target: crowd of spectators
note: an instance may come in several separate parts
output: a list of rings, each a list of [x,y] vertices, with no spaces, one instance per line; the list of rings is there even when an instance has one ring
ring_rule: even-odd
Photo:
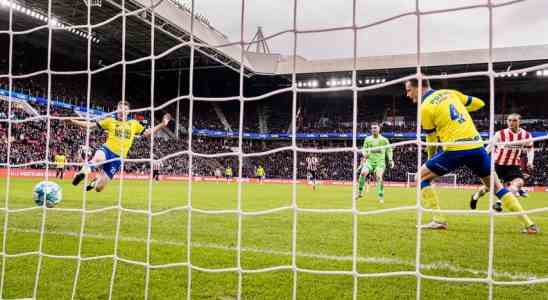
[[[328,100],[324,103],[318,100],[298,101],[294,113],[292,107],[292,100],[282,95],[278,98],[259,101],[246,102],[244,106],[244,131],[261,132],[258,120],[262,117],[266,122],[267,132],[280,133],[291,131],[293,116],[296,122],[296,128],[297,132],[316,133],[348,133],[353,131],[353,107],[351,102],[345,101],[334,104]],[[358,102],[356,128],[358,132],[368,132],[372,123],[380,124],[384,132],[415,132],[417,127],[416,120],[416,113],[405,110],[384,105],[380,105],[375,107],[363,105]],[[221,110],[234,132],[239,129],[239,117],[240,107],[237,101],[223,102]],[[223,125],[219,121],[212,108],[206,117],[207,121],[203,122],[203,114],[200,122],[196,120],[196,109],[194,126],[198,128],[209,128],[222,129]],[[540,130],[544,131],[548,124],[548,120],[536,117],[522,123],[523,127],[530,131]],[[489,131],[490,121],[487,113],[483,112],[472,114],[477,129],[481,131]],[[505,119],[499,115],[495,121],[495,129],[506,126]],[[183,116],[189,113],[184,111]]]
[[[32,115],[19,104],[13,103],[11,111],[11,135],[7,122],[0,122],[0,163],[7,164],[8,145],[10,145],[9,164],[16,167],[26,167],[43,168],[45,161],[52,161],[53,155],[60,153],[65,154],[69,162],[80,162],[79,146],[86,144],[86,130],[75,126],[64,120],[42,118],[20,122]],[[238,138],[213,138],[195,135],[191,140],[192,150],[192,171],[194,175],[212,176],[217,168],[222,169],[231,166],[237,177],[239,171]],[[311,108],[301,104],[297,109],[297,131],[302,132],[351,132],[352,113],[338,114],[342,111],[351,111],[351,105],[347,104],[330,110]],[[183,131],[178,139],[166,134],[157,136],[154,140],[152,157],[156,159],[169,157],[164,164],[163,174],[187,175],[189,170],[188,137]],[[244,156],[242,160],[242,176],[249,177],[254,176],[256,167],[260,165],[266,169],[268,178],[293,178],[294,155],[292,150],[282,150],[259,156]],[[246,116],[244,120],[244,131],[259,131],[258,121],[260,112],[269,114],[267,127],[269,132],[284,132],[289,129],[291,121],[290,112],[292,107],[286,107],[285,99],[279,107],[272,103],[249,102],[244,105]],[[321,165],[319,175],[321,179],[352,180],[354,165],[354,154],[350,151],[337,151],[328,153],[317,153]],[[417,146],[408,144],[394,148],[394,157],[397,167],[386,171],[386,181],[407,181],[408,173],[415,173],[417,169]],[[225,130],[212,103],[197,100],[194,105],[193,127]],[[529,182],[536,185],[548,185],[548,169],[544,166],[548,158],[548,150],[544,141],[535,145],[537,153],[534,173]],[[291,145],[289,140],[276,140],[270,141],[245,139],[242,146],[244,153],[257,153],[271,150]],[[350,140],[324,140],[320,141],[298,141],[297,145],[304,148],[325,149],[351,148],[352,144]],[[225,113],[226,119],[234,131],[239,128],[239,101],[219,104],[218,108]],[[138,138],[129,154],[130,159],[150,158],[151,142],[146,138]],[[389,122],[381,122],[383,131],[402,132],[413,132],[417,129],[415,120],[411,118],[396,124]],[[150,163],[126,161],[125,167],[127,172],[145,174],[149,172]],[[305,152],[297,152],[297,178],[306,178],[305,158],[311,153]],[[460,169],[456,171],[458,182],[462,184],[478,183],[477,179],[466,169]],[[105,135],[99,130],[91,130],[89,137],[89,145],[96,150],[105,139]],[[50,116],[76,116],[73,111],[51,106]],[[526,130],[545,130],[545,122],[538,120],[524,123]],[[187,104],[180,106],[182,111],[180,120],[183,127],[187,127],[189,106]],[[357,120],[362,120],[382,115],[382,112],[360,111]],[[8,110],[7,101],[1,100],[0,105],[0,119],[7,120]],[[489,125],[488,119],[474,120],[479,130],[488,130]],[[357,128],[359,132],[367,132],[371,122],[359,121]],[[32,104],[41,116],[46,114],[46,107]],[[17,89],[33,91],[33,85],[16,86]],[[502,120],[496,123],[497,130],[505,125]],[[225,154],[214,158],[209,154]],[[49,157],[45,157],[48,148]]]
[[[87,106],[87,79],[83,76],[82,80],[52,79],[51,82],[51,97],[53,100],[62,101],[83,106]],[[46,75],[23,80],[13,80],[11,88],[12,91],[31,96],[47,98],[48,94],[48,81]],[[114,108],[117,102],[116,99],[103,95],[99,97],[95,95],[93,90],[90,101],[91,108],[110,110]],[[9,82],[7,78],[0,78],[0,89],[9,90]]]
[[[61,153],[65,154],[69,162],[80,162],[79,146],[85,143],[86,131],[64,120],[50,119],[48,131],[48,121],[44,119],[22,122],[12,122],[10,138],[6,122],[0,123],[0,163],[6,163],[8,139],[10,140],[10,165],[17,167],[28,167],[41,168],[45,167],[46,144],[49,139],[50,162],[54,154]],[[297,178],[306,178],[305,158],[310,155],[316,155],[320,162],[319,175],[321,179],[344,180],[352,180],[354,165],[354,155],[352,151],[340,151],[341,147],[350,150],[353,144],[347,140],[329,140],[325,141],[298,141],[297,146],[301,148],[314,149],[340,149],[335,152],[312,154],[308,152],[297,152]],[[291,141],[283,140],[272,141],[254,140],[244,140],[242,146],[244,154],[269,151],[268,154],[257,156],[244,156],[242,160],[242,176],[249,177],[254,176],[256,167],[260,165],[266,169],[268,178],[293,178],[294,154],[292,149],[272,152],[271,150],[289,146]],[[193,154],[193,174],[197,176],[212,176],[217,168],[222,170],[230,166],[238,177],[239,166],[238,149],[238,139],[214,138],[202,136],[194,136],[191,142]],[[155,138],[152,152],[155,159],[169,157],[164,164],[163,173],[167,175],[187,175],[189,167],[188,137],[183,135],[178,140],[164,135]],[[385,176],[387,181],[408,181],[408,173],[417,173],[417,148],[413,143],[394,147],[394,158],[396,165],[395,169],[387,169]],[[544,162],[548,161],[548,150],[544,141],[535,145],[537,151],[533,176],[529,182],[535,185],[548,185],[548,171]],[[150,140],[145,138],[138,138],[129,154],[129,159],[142,159],[150,158],[151,149]],[[129,161],[125,163],[126,172],[148,174],[150,164],[146,162],[135,162]],[[456,170],[458,184],[475,184],[479,181],[466,168]],[[105,136],[100,130],[91,130],[88,144],[95,149],[104,141]],[[12,115],[16,120],[29,117],[24,111],[16,107],[12,111]],[[55,108],[50,112],[54,116],[64,116],[73,114],[67,110]],[[43,107],[36,107],[41,113],[45,113]],[[212,158],[211,154],[224,154]],[[357,154],[356,163],[361,158]],[[5,108],[5,102],[0,108]]]

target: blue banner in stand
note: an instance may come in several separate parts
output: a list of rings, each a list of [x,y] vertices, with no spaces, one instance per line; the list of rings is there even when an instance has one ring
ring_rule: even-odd
[[[352,133],[296,133],[296,139],[301,140],[335,139],[352,139],[353,135]],[[242,137],[245,139],[270,140],[285,140],[292,139],[293,135],[290,133],[266,133],[244,132]],[[238,132],[230,132],[218,130],[203,129],[193,128],[193,135],[212,137],[221,137],[238,138],[239,134]],[[382,134],[389,138],[408,138],[410,139],[415,137],[415,133],[394,133],[386,132]],[[360,133],[356,135],[358,139],[364,139],[368,134]]]
[[[346,139],[344,140],[352,139],[353,135],[350,131],[350,133],[296,133],[296,139],[301,140],[310,140],[333,139]],[[284,133],[265,133],[243,132],[243,139],[270,140],[287,140],[292,138],[292,134]],[[212,137],[219,137],[238,138],[239,132],[231,132],[219,130],[201,129],[193,128],[193,135]],[[388,138],[403,139],[415,139],[417,133],[413,132],[395,133],[397,132],[383,132],[382,135]],[[548,132],[539,131],[532,132],[533,137],[536,137],[548,135]],[[356,135],[358,139],[362,140],[368,135],[364,133],[360,133]],[[488,132],[481,132],[482,138],[488,138]]]
[[[13,98],[26,101],[40,105],[46,106],[48,102],[46,98],[38,96],[38,97],[31,96],[18,92],[12,91],[11,96]],[[61,108],[73,110],[84,113],[87,111],[87,107],[75,105],[58,100],[54,100],[50,102],[52,106]],[[101,110],[94,109],[90,109],[89,112],[92,116],[101,116],[108,113]],[[9,97],[9,90],[0,89],[0,96],[4,96]]]
[[[352,139],[353,135],[352,132],[346,132],[344,133],[296,133],[296,139],[301,140],[341,139],[346,140]],[[292,139],[292,134],[288,133],[265,133],[243,132],[243,139],[270,140],[285,140]],[[193,129],[193,134],[198,136],[239,138],[239,132],[205,129]],[[22,100],[41,105],[47,105],[47,99],[42,97],[36,97],[13,91],[12,92],[12,98]],[[382,135],[388,138],[403,139],[415,139],[417,132],[383,132]],[[73,110],[83,113],[87,111],[86,107],[74,105],[62,101],[54,100],[51,105],[57,107]],[[100,116],[108,114],[101,110],[93,109],[88,110],[92,116]],[[544,136],[548,135],[548,131],[535,131],[530,133],[535,137]],[[4,89],[0,89],[0,96],[9,96],[9,91]],[[364,133],[358,133],[357,138],[361,140],[368,135]],[[482,138],[488,138],[488,132],[481,132]]]

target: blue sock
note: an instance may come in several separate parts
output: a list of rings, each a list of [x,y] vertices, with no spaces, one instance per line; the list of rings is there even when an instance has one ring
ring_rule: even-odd
[[[501,188],[500,190],[496,192],[496,195],[498,199],[502,199],[508,192],[509,194],[509,190],[505,188]]]

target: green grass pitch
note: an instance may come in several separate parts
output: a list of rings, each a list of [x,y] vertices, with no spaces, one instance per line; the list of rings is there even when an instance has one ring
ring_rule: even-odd
[[[485,216],[453,216],[448,216],[449,230],[440,232],[425,231],[422,235],[421,261],[423,274],[439,276],[485,278],[488,270],[489,217]],[[416,211],[399,211],[382,214],[359,216],[357,245],[358,257],[357,269],[361,273],[407,271],[415,271],[416,243]],[[187,262],[187,210],[179,210],[152,216],[150,250],[147,257],[147,215],[128,211],[121,212],[117,252],[120,258],[156,265]],[[352,271],[352,215],[347,213],[299,213],[297,220],[297,266],[304,269],[339,271]],[[520,225],[515,217],[496,217],[495,222],[494,259],[495,279],[505,281],[548,277],[548,234],[543,232],[535,237],[519,234]],[[292,264],[291,251],[293,214],[290,209],[265,215],[242,217],[242,241],[241,266],[245,269],[255,269]],[[192,265],[203,268],[230,268],[236,266],[236,254],[238,218],[235,214],[212,215],[193,212],[191,216]],[[77,255],[82,214],[78,211],[66,212],[51,209],[46,213],[42,250],[49,255]],[[88,257],[114,255],[118,211],[113,209],[86,214],[81,256]],[[44,257],[41,264],[37,295],[38,299],[70,299],[77,265],[77,260],[51,257]],[[4,253],[15,254],[39,251],[42,209],[10,212],[7,222],[8,228]],[[296,279],[297,299],[352,299],[354,277],[346,275],[321,275],[299,272]],[[242,280],[242,299],[291,299],[294,278],[291,269],[261,273],[244,273]],[[37,271],[38,255],[6,257],[2,298],[32,298]],[[359,278],[357,287],[358,299],[416,299],[416,276],[389,277]],[[107,299],[114,259],[108,258],[82,261],[76,291],[76,299]],[[238,273],[210,273],[193,270],[191,274],[192,299],[235,299],[238,286]],[[256,211],[291,205],[292,185],[242,184],[242,210]],[[148,299],[181,299],[187,296],[188,275],[186,266],[177,266],[170,268],[150,269]],[[192,207],[199,209],[236,209],[238,184],[214,183],[193,183],[192,188]],[[421,299],[487,299],[489,290],[485,283],[457,283],[423,279],[421,283]],[[297,190],[298,206],[304,208],[351,208],[351,187],[321,186],[316,192],[301,184]],[[145,295],[145,267],[119,261],[114,282],[113,299],[142,299]],[[152,184],[152,211],[157,212],[187,204],[189,186],[184,182],[161,182]],[[372,190],[358,202],[358,209],[365,211],[415,204],[415,189],[388,188],[384,205],[378,204]],[[548,283],[523,286],[494,286],[494,299],[548,299]],[[123,208],[148,210],[149,183],[144,181],[124,181],[121,200]],[[31,191],[37,180],[11,179],[7,206],[11,209],[32,207]],[[120,183],[114,180],[104,193],[88,193],[86,208],[91,210],[118,205]],[[467,209],[470,190],[440,189],[441,206],[447,209]],[[64,194],[63,208],[82,208],[83,192],[66,181],[61,182]],[[528,209],[548,206],[547,193],[534,193],[521,203]],[[542,229],[548,229],[548,212],[530,215]],[[2,179],[0,186],[2,207],[6,206],[6,180]],[[481,209],[487,208],[487,197],[480,204]],[[0,221],[3,227],[6,216],[2,211]]]

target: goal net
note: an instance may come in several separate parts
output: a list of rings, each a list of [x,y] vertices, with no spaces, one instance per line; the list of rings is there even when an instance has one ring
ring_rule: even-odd
[[[495,224],[520,213],[495,213],[491,207],[495,200],[492,192],[479,210],[457,209],[441,210],[442,214],[484,218],[480,226],[467,228],[465,239],[477,248],[464,250],[475,255],[471,260],[452,262],[435,259],[464,246],[447,239],[453,235],[426,234],[421,226],[432,211],[423,206],[413,172],[422,166],[426,145],[421,127],[421,102],[416,103],[418,113],[409,140],[371,149],[404,148],[392,172],[414,189],[386,193],[385,205],[358,200],[358,159],[361,152],[357,98],[373,90],[390,87],[403,91],[403,84],[409,79],[443,80],[444,87],[450,79],[480,77],[488,81],[489,136],[494,136],[495,78],[548,69],[547,63],[501,70],[494,68],[493,41],[493,11],[525,1],[477,1],[475,5],[426,10],[421,9],[421,0],[414,1],[412,10],[374,21],[358,18],[357,5],[374,1],[351,1],[350,17],[342,27],[300,28],[298,19],[312,14],[300,10],[300,0],[291,1],[289,29],[264,37],[264,41],[285,34],[291,37],[290,54],[261,60],[265,54],[246,54],[245,25],[252,13],[245,9],[255,1],[233,1],[238,14],[239,34],[234,43],[214,44],[222,34],[213,30],[207,19],[196,15],[197,0],[189,1],[181,15],[178,10],[183,1],[161,0],[75,0],[84,10],[68,7],[70,1],[36,0],[0,0],[3,42],[8,54],[0,78],[5,85],[0,118],[0,163],[4,203],[0,208],[2,229],[0,299],[204,299],[292,299],[381,298],[431,299],[453,287],[461,294],[467,288],[482,289],[482,298],[495,299],[495,290],[527,286],[526,292],[545,298],[548,279],[545,261],[518,260],[534,271],[495,270],[495,258],[502,258],[505,267],[511,268],[509,250],[500,251],[495,244]],[[76,170],[91,161],[91,152],[75,160],[78,147],[101,149],[101,134],[95,122],[115,109],[94,110],[97,87],[92,84],[101,73],[116,70],[122,74],[120,83],[116,83],[116,99],[127,100],[130,89],[143,88],[136,97],[147,101],[131,108],[131,113],[143,116],[149,129],[159,125],[166,110],[177,105],[176,124],[185,127],[182,140],[169,140],[180,132],[145,131],[151,135],[133,140],[141,151],[134,157],[120,158],[121,168],[104,193],[90,193],[63,180],[63,202],[55,207],[35,206],[31,199],[32,180],[19,180],[16,175],[40,176],[40,180],[55,181],[53,156],[61,151],[72,152],[66,166]],[[490,47],[480,55],[487,70],[446,74],[424,74],[422,25],[436,26],[423,19],[438,15],[449,15],[473,9],[486,10]],[[302,147],[298,139],[299,96],[340,92],[352,98],[350,143],[342,147]],[[359,69],[358,44],[369,43],[365,30],[405,18],[412,18],[417,52],[400,63],[414,68],[398,78],[378,79],[381,70],[364,75]],[[304,60],[298,52],[306,35],[342,31],[352,35],[351,52],[344,79],[299,83],[300,73],[318,73],[316,66],[301,71]],[[288,143],[265,151],[246,152],[245,119],[255,117],[244,113],[249,104],[278,95],[291,99],[290,131],[285,131]],[[333,194],[325,184],[304,202],[302,197],[311,191],[298,185],[301,169],[298,159],[311,153],[331,157],[344,152],[344,162],[335,162],[329,167],[347,163],[353,187],[341,187]],[[217,110],[199,111],[201,103],[237,101],[239,128],[225,134],[234,140],[235,151],[210,153],[205,151],[225,145],[203,143],[196,129],[200,116],[218,114]],[[265,186],[246,186],[243,169],[245,160],[268,155],[274,167],[281,162],[288,162],[289,185],[267,195]],[[85,110],[77,112],[89,126],[75,134],[73,129],[58,133],[70,116],[57,112],[56,80],[65,75],[85,86],[70,86],[64,90],[78,90],[83,96]],[[248,80],[254,69],[274,61],[291,72],[276,80],[276,90],[252,95],[247,93]],[[42,68],[17,73],[20,58],[30,56],[14,46],[39,35],[47,36]],[[221,67],[237,71],[236,96],[216,97],[196,94],[198,86],[223,90],[228,82],[201,77],[203,70],[215,70]],[[184,86],[188,88],[159,103],[156,86],[172,68],[188,73]],[[52,68],[53,46],[62,46],[65,56],[78,51],[77,67]],[[232,167],[226,183],[198,182],[201,169],[225,168]],[[154,166],[162,166],[161,170],[182,170],[172,184],[154,183]],[[45,89],[31,95],[15,86],[43,80]],[[528,239],[526,252],[545,251],[542,235],[536,242]],[[43,102],[36,117],[19,104],[23,97],[29,104]],[[440,185],[457,187],[457,175],[449,174],[436,181]],[[125,82],[129,76],[145,69],[144,82]],[[535,202],[536,208],[526,213],[547,213],[546,203]],[[184,47],[186,51],[170,62],[161,60]],[[128,135],[127,128],[109,127],[120,137]],[[365,70],[377,65],[376,58],[361,64]],[[198,69],[197,64],[208,59],[216,62]],[[396,39],[403,35],[393,31],[385,38]],[[321,48],[330,49],[334,46],[324,39]],[[207,160],[224,158],[225,166]],[[64,36],[76,39],[64,44],[59,42]],[[248,194],[261,200],[250,204]],[[189,108],[180,117],[179,105]],[[417,150],[412,156],[405,152],[412,147]],[[407,196],[408,202],[390,202]],[[393,254],[374,256],[378,250]],[[545,135],[532,139],[536,142],[547,139]],[[158,149],[163,142],[170,152]],[[395,291],[386,291],[393,285],[400,287]],[[454,23],[469,23],[477,17]],[[32,135],[23,127],[32,126]],[[77,42],[84,45],[72,51]],[[163,42],[168,37],[176,43]]]
[[[457,188],[457,174],[447,174],[441,177],[440,177],[435,180],[436,185],[444,187],[453,188]],[[417,173],[407,173],[407,180],[406,187],[416,187],[417,183],[416,178]]]
[[[102,0],[83,0],[85,4],[91,7],[95,6],[96,7],[101,7],[102,5]]]

